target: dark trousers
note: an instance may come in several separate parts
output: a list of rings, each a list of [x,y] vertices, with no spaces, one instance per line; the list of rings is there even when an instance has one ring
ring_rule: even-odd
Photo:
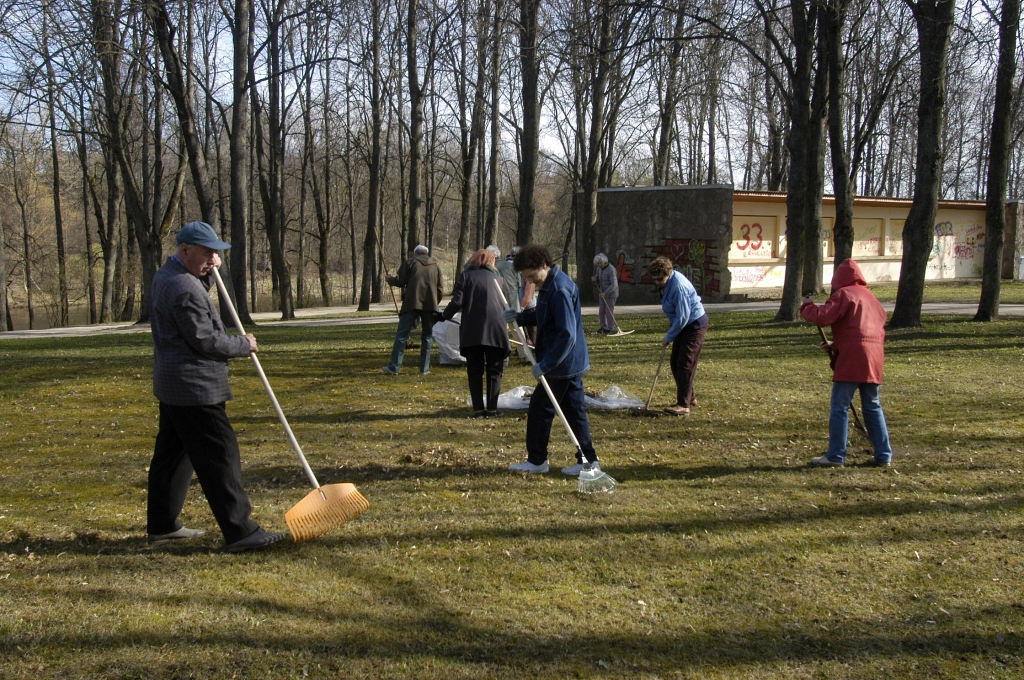
[[[545,377],[573,432],[576,436],[588,462],[593,462],[598,459],[592,443],[588,418],[584,409],[584,391],[582,376],[566,379],[553,379]],[[529,403],[526,439],[529,462],[539,466],[548,459],[548,446],[553,420],[556,416],[555,410],[543,385],[537,384]],[[577,451],[577,462],[581,462]]]
[[[248,536],[260,527],[250,518],[251,507],[242,483],[239,447],[223,403],[205,406],[176,406],[159,403],[159,429],[149,472],[148,518],[147,527],[149,534],[162,534],[175,531],[183,526],[178,517],[183,507],[194,470],[221,530],[226,543],[232,543]]]
[[[707,331],[707,326],[699,327],[699,321],[686,325],[673,342],[670,364],[677,388],[677,405],[689,408],[694,399],[694,391],[693,387],[699,358]]]
[[[496,411],[501,388],[504,364],[509,351],[503,348],[483,345],[460,348],[460,353],[466,358],[469,386],[474,412],[484,411],[482,380],[486,372],[487,395],[486,406],[487,411]]]

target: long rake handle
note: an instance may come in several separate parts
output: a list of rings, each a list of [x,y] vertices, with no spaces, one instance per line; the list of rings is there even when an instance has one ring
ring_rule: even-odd
[[[646,403],[645,410],[649,410],[655,389],[666,352],[667,346],[663,346],[660,356],[659,362],[657,367],[649,397]]]
[[[319,489],[320,486],[303,453],[277,400],[259,360],[254,352],[250,352],[250,356],[266,391],[271,401],[279,419],[295,452],[300,460],[304,471],[314,489]],[[245,335],[244,329],[222,279],[217,268],[213,266],[211,270],[215,279],[219,292],[229,310],[236,328],[240,334]]]
[[[385,272],[386,278],[390,278],[390,274],[386,263],[380,238],[375,227],[373,228],[374,234],[381,256],[381,261]],[[394,291],[394,287],[389,283],[389,287],[391,291],[393,302],[396,310],[396,314],[401,315],[397,303],[397,298]]]
[[[541,384],[544,388],[553,406],[572,442],[576,448],[581,457],[582,461],[585,465],[589,463],[576,436],[572,430],[559,404],[544,375],[542,374],[539,380]],[[528,360],[532,365],[536,365],[536,359],[526,340],[525,334],[517,322],[513,320],[513,325],[525,349]],[[495,280],[494,282],[505,305],[508,307],[508,302],[502,289],[500,281]],[[519,311],[518,299],[516,299],[516,311]]]
[[[867,431],[860,421],[858,413],[852,401],[850,405],[850,410],[853,417],[855,429],[865,432]],[[819,334],[822,340],[822,342],[828,345],[828,340],[822,327],[818,326]],[[831,346],[828,346],[828,353],[830,358],[834,358],[835,354]]]

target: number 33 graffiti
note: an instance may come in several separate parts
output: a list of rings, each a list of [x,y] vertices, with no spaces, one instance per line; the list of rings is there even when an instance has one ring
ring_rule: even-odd
[[[753,250],[758,250],[762,244],[762,226],[758,223],[754,223],[753,225],[743,224],[740,230],[743,240],[737,243],[737,248],[741,250],[745,250],[749,248]],[[752,231],[756,232],[755,240],[752,241],[751,236]]]

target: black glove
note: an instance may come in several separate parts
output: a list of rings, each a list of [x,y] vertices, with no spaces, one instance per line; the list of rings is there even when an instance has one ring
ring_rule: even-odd
[[[444,315],[442,311],[433,311],[433,319],[434,323],[439,323],[447,320]]]

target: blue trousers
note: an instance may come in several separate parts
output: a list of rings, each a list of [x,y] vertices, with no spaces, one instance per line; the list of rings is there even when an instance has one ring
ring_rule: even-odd
[[[573,432],[576,436],[589,463],[598,460],[592,442],[588,418],[584,409],[584,389],[581,375],[574,378],[562,379],[545,377]],[[548,445],[553,421],[556,416],[555,409],[542,385],[538,384],[530,400],[526,436],[528,461],[536,465],[544,464],[548,457]],[[581,462],[577,451],[577,462]]]
[[[889,462],[892,457],[892,451],[884,415],[879,398],[879,385],[869,383],[833,382],[829,427],[829,446],[825,457],[834,462],[845,462],[848,440],[849,409],[855,392],[860,389],[863,421],[874,450],[874,458],[880,462]]]
[[[429,371],[430,359],[433,340],[432,332],[433,322],[433,311],[414,310],[400,315],[392,352],[388,367],[397,372],[402,368],[407,341],[417,318],[421,319],[422,327],[421,332],[420,369],[421,374]]]

